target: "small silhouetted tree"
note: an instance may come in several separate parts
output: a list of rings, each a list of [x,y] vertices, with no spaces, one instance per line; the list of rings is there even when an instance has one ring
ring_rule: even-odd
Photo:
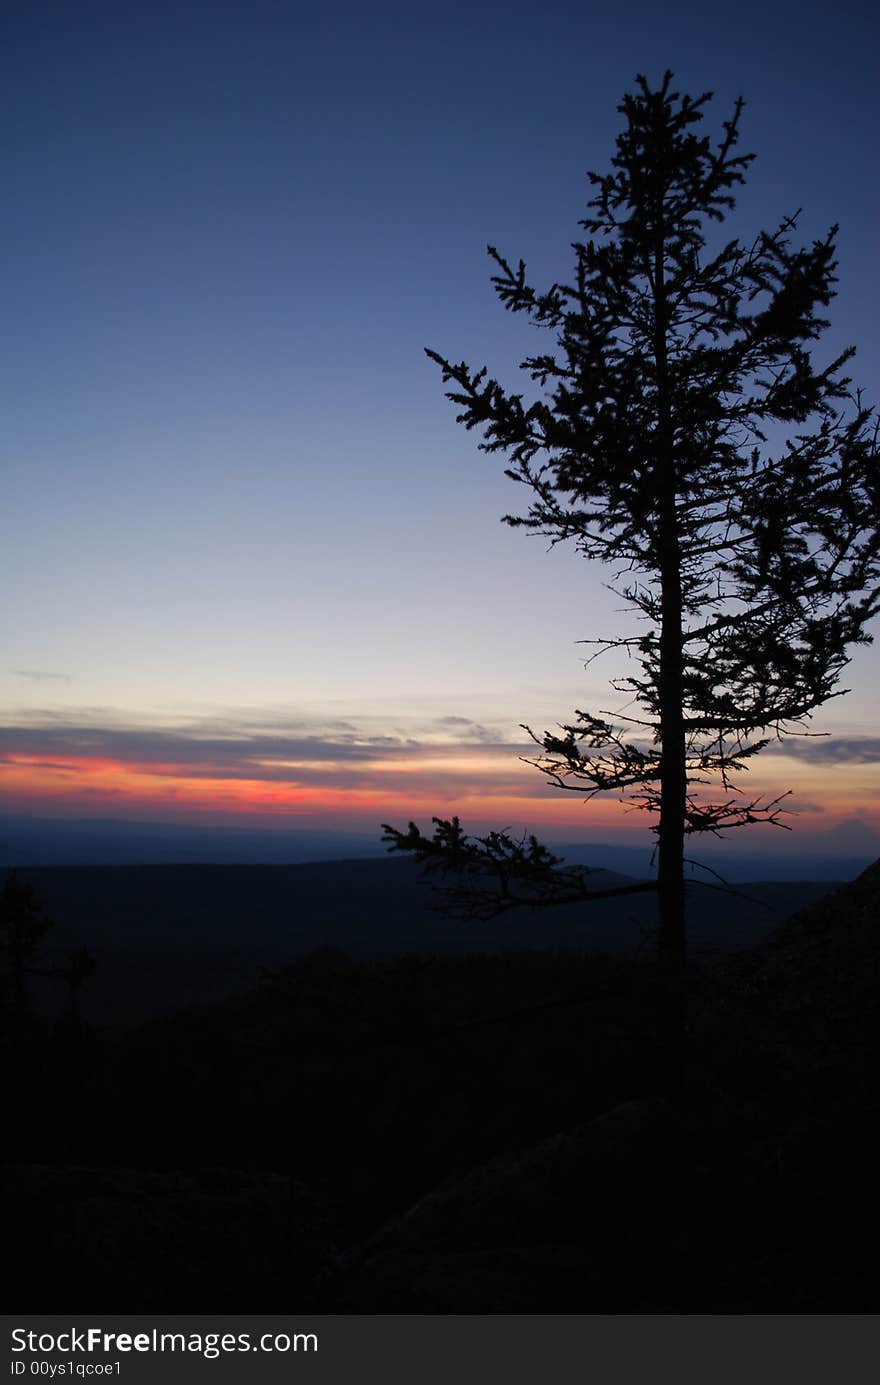
[[[488,247],[496,270],[492,280],[503,306],[553,334],[556,346],[521,363],[537,390],[529,400],[469,366],[428,351],[441,368],[462,423],[483,432],[482,450],[504,455],[507,475],[532,493],[527,514],[505,518],[613,566],[616,588],[642,623],[636,634],[593,641],[599,649],[626,649],[637,670],[612,685],[630,699],[631,716],[579,710],[560,730],[533,737],[539,747],[534,763],[556,786],[588,796],[609,792],[635,802],[653,816],[658,849],[659,949],[668,977],[682,977],[685,953],[685,841],[688,836],[761,821],[778,823],[782,804],[740,792],[735,780],[770,739],[804,727],[813,710],[833,696],[851,644],[867,641],[866,624],[878,608],[878,458],[876,422],[844,372],[853,348],[822,365],[811,354],[834,291],[836,226],[812,245],[794,245],[797,215],[746,242],[707,234],[728,217],[752,156],[737,153],[741,101],[715,141],[700,130],[710,93],[695,98],[675,92],[669,72],[656,90],[641,76],[619,108],[624,120],[609,173],[588,175],[593,188],[570,280],[540,292],[528,284],[525,269]],[[535,858],[533,897],[544,876],[549,898],[590,894],[534,845],[517,844],[503,834],[467,839],[456,822],[437,821],[434,837],[386,828],[386,840],[427,860],[494,867],[509,895],[510,879],[529,880],[529,854]]]
[[[13,1012],[20,1017],[28,1007],[27,978],[34,970],[51,923],[38,900],[32,883],[21,879],[14,870],[7,874],[0,896],[0,954]]]
[[[75,1027],[79,1022],[79,1003],[82,987],[95,971],[97,963],[93,955],[84,945],[67,952],[62,963],[54,965],[49,974],[65,982],[67,989],[67,1018]]]

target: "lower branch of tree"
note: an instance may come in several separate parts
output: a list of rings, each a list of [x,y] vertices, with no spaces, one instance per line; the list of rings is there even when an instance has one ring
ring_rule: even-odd
[[[588,882],[593,871],[586,867],[567,867],[532,835],[517,840],[504,832],[492,832],[481,838],[465,834],[457,817],[447,820],[434,817],[434,834],[427,838],[412,821],[405,833],[384,823],[382,840],[389,843],[389,851],[409,853],[428,870],[460,877],[460,881],[445,885],[439,890],[441,910],[455,917],[486,921],[516,908],[552,906],[656,891],[655,881],[638,881],[631,884],[593,889]]]

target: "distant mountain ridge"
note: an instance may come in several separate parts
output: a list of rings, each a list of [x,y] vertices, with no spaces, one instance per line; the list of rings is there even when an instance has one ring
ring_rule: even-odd
[[[0,866],[124,866],[174,864],[296,864],[309,861],[384,855],[378,827],[375,834],[305,829],[279,830],[241,826],[211,826],[118,819],[49,819],[16,815],[0,815]]]
[[[215,825],[211,826],[112,819],[56,819],[0,814],[0,868],[53,866],[220,865],[289,865],[345,859],[376,859],[387,855],[378,824],[373,832]],[[765,880],[845,880],[854,878],[880,855],[880,840],[861,824],[853,824],[851,838],[844,825],[821,840],[823,851],[815,839],[799,838],[785,851],[744,850],[735,842],[694,846],[691,855],[730,882]],[[643,846],[559,841],[549,834],[547,844],[568,862],[642,878],[653,874],[650,843]],[[692,878],[710,880],[712,875],[694,868]]]

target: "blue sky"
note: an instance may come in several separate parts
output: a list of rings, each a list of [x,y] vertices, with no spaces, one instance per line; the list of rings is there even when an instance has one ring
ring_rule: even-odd
[[[4,22],[5,239],[3,372],[4,591],[0,695],[6,727],[75,736],[150,735],[281,734],[339,746],[332,726],[344,720],[352,744],[411,743],[429,767],[447,754],[461,766],[470,789],[428,768],[402,807],[475,805],[487,760],[475,758],[476,726],[518,775],[519,721],[550,725],[583,704],[607,706],[606,667],[584,668],[577,640],[619,629],[618,602],[601,586],[608,573],[498,524],[520,495],[456,423],[423,345],[490,366],[505,380],[535,339],[493,300],[485,243],[526,259],[539,282],[566,274],[586,195],[585,170],[606,167],[619,123],[616,104],[639,70],[656,79],[668,65],[683,89],[716,91],[710,120],[719,124],[738,93],[747,99],[742,146],[759,154],[733,223],[745,235],[802,206],[805,237],[840,221],[840,285],[827,351],[856,342],[855,378],[876,398],[877,334],[876,21],[862,5],[748,4],[716,12],[696,3],[602,8],[588,4],[315,7],[289,3],[88,4],[9,4]],[[838,756],[807,781],[800,756],[778,765],[815,802],[824,782],[863,816],[877,796],[876,758]],[[852,697],[830,705],[819,721],[849,745],[873,737],[877,652],[860,650],[851,669]],[[83,798],[47,777],[35,802],[41,812],[98,809],[109,798]],[[351,780],[340,775],[333,811],[343,813]],[[486,822],[506,799],[483,803]]]

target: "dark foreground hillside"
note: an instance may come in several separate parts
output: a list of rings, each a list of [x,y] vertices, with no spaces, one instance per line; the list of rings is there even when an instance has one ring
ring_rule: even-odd
[[[251,992],[104,1037],[79,1021],[7,1023],[4,1042],[12,1120],[6,1133],[4,1229],[15,1278],[9,1309],[137,1311],[556,1312],[876,1312],[880,1277],[876,1173],[880,1151],[876,1073],[880,1044],[880,862],[851,885],[802,913],[757,947],[695,962],[690,977],[692,1028],[687,1100],[674,1111],[658,1093],[658,986],[652,963],[553,951],[504,956],[353,959],[327,948],[272,972]]]

